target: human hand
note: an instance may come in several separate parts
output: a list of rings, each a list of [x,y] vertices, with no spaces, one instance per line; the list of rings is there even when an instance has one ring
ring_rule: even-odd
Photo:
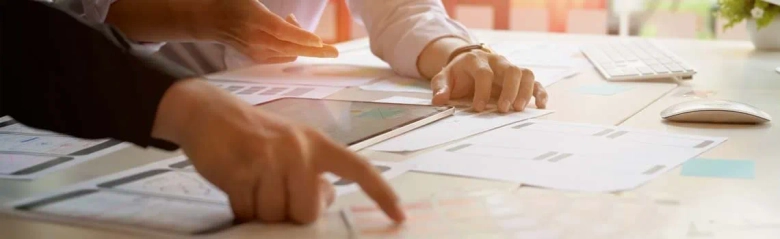
[[[400,222],[404,220],[404,215],[398,204],[398,200],[392,189],[375,169],[367,161],[313,129],[305,126],[295,125],[277,117],[263,112],[219,89],[199,80],[189,80],[177,83],[168,90],[160,104],[152,136],[178,143],[200,174],[227,194],[234,214],[238,221],[257,220],[268,223],[290,221],[298,223],[310,223],[317,219],[325,208],[334,200],[334,187],[321,176],[325,172],[330,172],[349,180],[355,181],[393,220]]]
[[[320,57],[326,57],[330,58],[338,56],[338,50],[331,45],[323,44],[321,39],[316,35],[301,28],[294,16],[290,15],[284,20],[266,8],[263,4],[256,0],[223,0],[214,2],[213,6],[209,7],[211,25],[208,38],[213,38],[220,42],[231,46],[257,63],[279,63],[293,61],[299,56]]]
[[[520,111],[524,110],[533,96],[537,108],[545,108],[548,98],[546,90],[536,81],[531,70],[515,66],[504,57],[500,55],[479,50],[474,50],[457,56],[436,75],[431,79],[431,87],[434,93],[433,100],[434,105],[444,105],[451,99],[459,99],[473,94],[473,108],[477,111],[484,111],[487,103],[493,97],[498,97],[497,105],[499,112],[507,112],[511,110]]]

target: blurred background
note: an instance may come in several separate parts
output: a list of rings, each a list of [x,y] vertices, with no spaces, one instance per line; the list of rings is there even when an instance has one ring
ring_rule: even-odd
[[[717,6],[717,0],[442,0],[449,14],[469,28],[526,31],[590,34],[628,35],[632,36],[724,40],[746,40],[750,37],[743,23],[727,31],[722,30],[723,21],[714,16]],[[330,42],[339,42],[367,36],[362,26],[353,21],[344,0],[331,0],[317,30],[318,34]]]

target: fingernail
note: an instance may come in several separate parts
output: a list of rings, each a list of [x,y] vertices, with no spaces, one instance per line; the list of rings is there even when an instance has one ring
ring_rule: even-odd
[[[527,104],[527,101],[523,100],[519,100],[514,106],[515,110],[518,111],[523,111],[525,108]]]
[[[400,204],[396,204],[396,220],[397,222],[401,222],[405,221],[407,217],[405,212]]]
[[[322,57],[330,58],[334,58],[338,57],[338,53],[337,51],[333,52],[335,51],[323,51]]]
[[[509,108],[511,104],[511,102],[507,100],[502,100],[499,104],[499,111],[503,113],[505,113],[509,111]]]

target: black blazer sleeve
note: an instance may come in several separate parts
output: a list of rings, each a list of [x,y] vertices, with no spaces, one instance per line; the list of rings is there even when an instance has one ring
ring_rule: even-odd
[[[176,149],[175,145],[152,138],[151,133],[158,105],[167,89],[177,80],[195,77],[192,73],[175,64],[152,58],[140,58],[129,53],[129,46],[120,33],[109,26],[95,23],[90,24],[48,4],[27,0],[0,0],[0,116],[8,115],[29,126],[50,130],[83,138],[112,138],[133,143],[142,147],[153,146],[166,149]]]

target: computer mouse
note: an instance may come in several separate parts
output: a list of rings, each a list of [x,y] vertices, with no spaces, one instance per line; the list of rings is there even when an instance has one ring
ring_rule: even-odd
[[[666,109],[661,112],[661,117],[667,120],[675,122],[710,123],[752,124],[757,124],[771,121],[771,116],[755,107],[745,104],[731,101],[703,99],[685,102],[674,105]]]

